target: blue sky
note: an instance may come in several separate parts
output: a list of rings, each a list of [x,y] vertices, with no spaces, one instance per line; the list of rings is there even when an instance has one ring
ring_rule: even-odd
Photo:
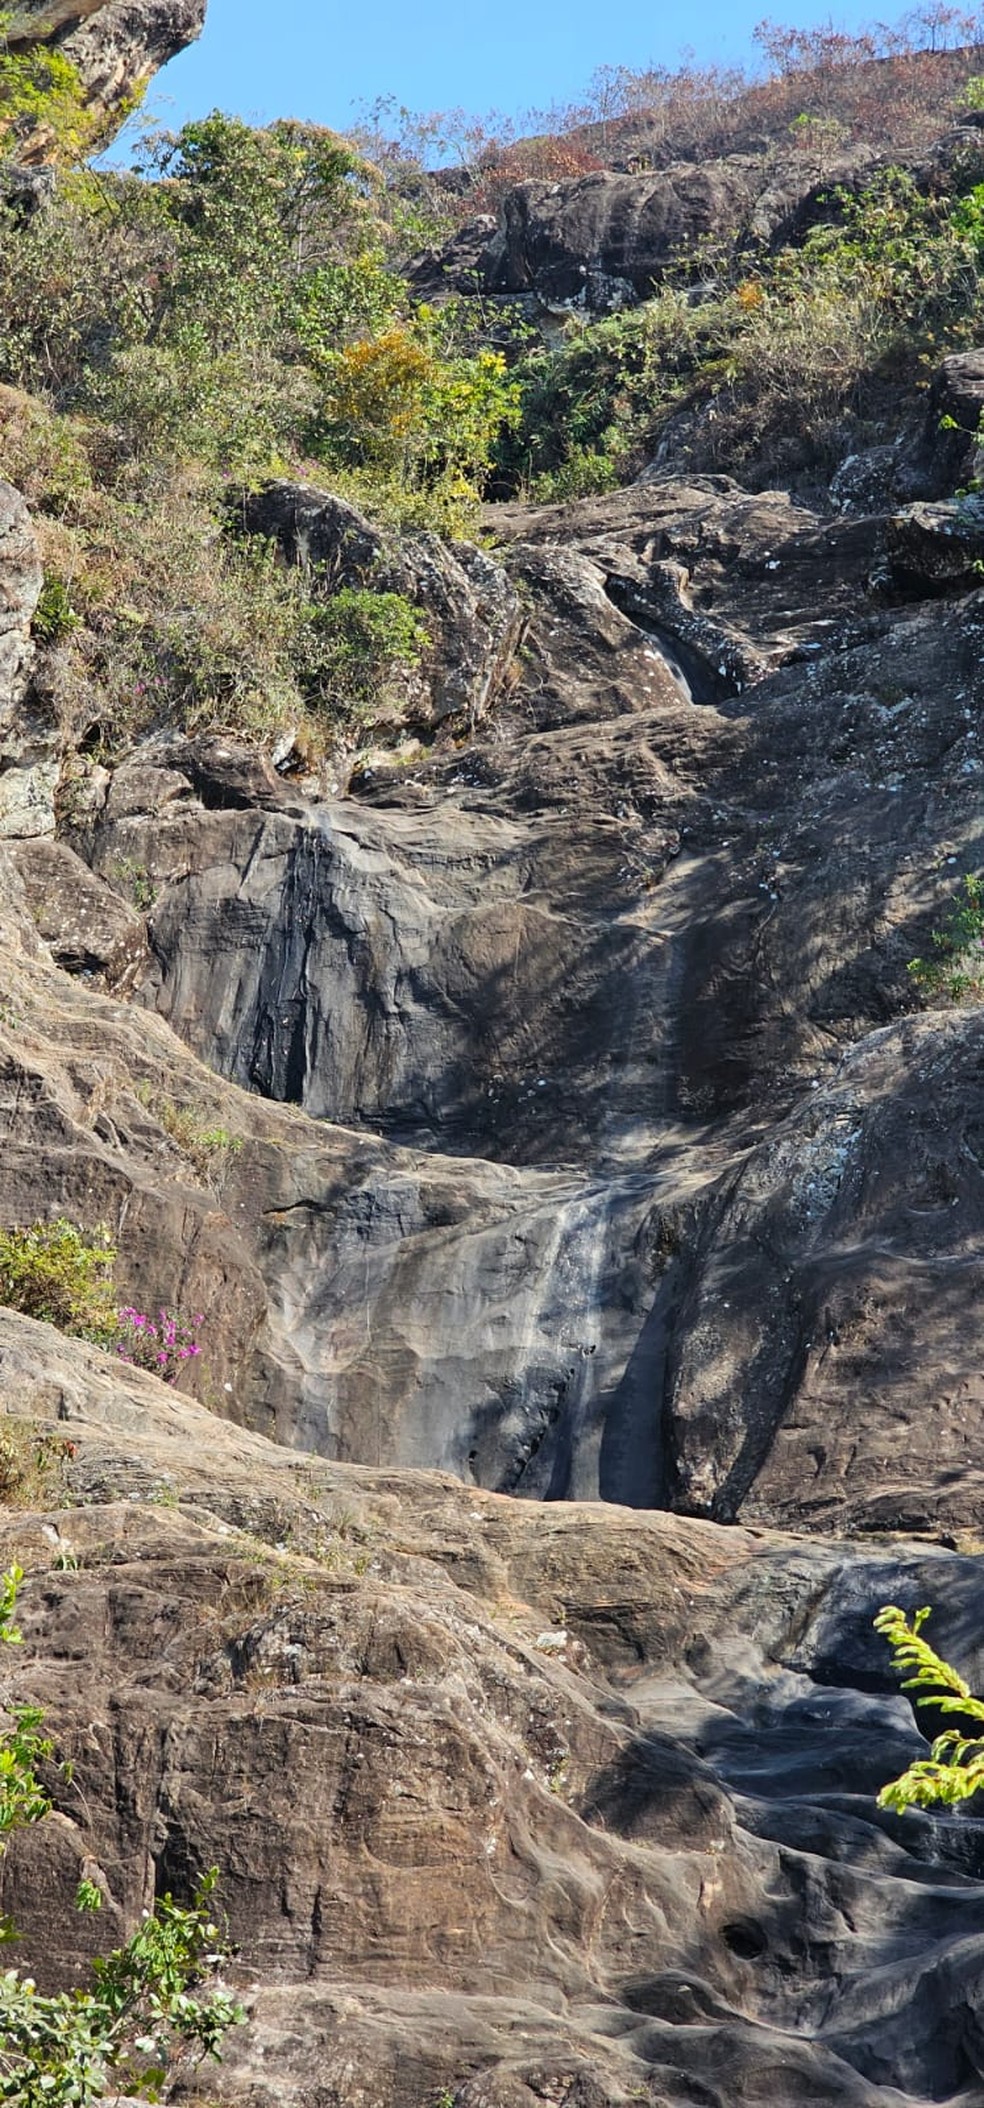
[[[598,0],[495,0],[477,8],[459,0],[383,0],[326,7],[321,0],[285,0],[274,10],[267,0],[209,0],[207,25],[200,42],[175,60],[155,82],[147,107],[150,115],[172,128],[215,107],[257,122],[288,115],[345,129],[357,121],[359,104],[387,94],[416,111],[460,106],[482,115],[494,109],[511,115],[575,100],[600,64],[675,64],[689,43],[700,61],[744,59],[752,54],[752,30],[764,11],[764,0],[708,0],[696,13],[682,4],[663,12],[640,0],[622,0],[617,9],[599,6]],[[833,20],[837,28],[857,28],[872,17],[897,21],[905,10],[881,5],[867,12],[793,1],[774,10],[774,19],[802,28]]]

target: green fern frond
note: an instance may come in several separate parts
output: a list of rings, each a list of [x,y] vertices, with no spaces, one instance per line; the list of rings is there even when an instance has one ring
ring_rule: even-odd
[[[984,1723],[984,1702],[974,1698],[959,1672],[935,1653],[920,1632],[931,1611],[928,1606],[916,1611],[911,1619],[896,1606],[886,1606],[878,1613],[873,1625],[892,1647],[892,1665],[904,1688],[915,1692],[915,1705],[927,1705]],[[915,1761],[899,1778],[886,1785],[878,1795],[878,1805],[903,1814],[909,1807],[954,1806],[984,1788],[984,1730],[980,1738],[969,1738],[956,1728],[948,1730],[934,1740],[929,1757]]]
[[[984,1703],[974,1698],[966,1682],[952,1666],[941,1658],[920,1635],[922,1626],[931,1613],[928,1606],[915,1612],[910,1623],[905,1613],[895,1606],[885,1606],[874,1619],[875,1630],[887,1639],[892,1648],[892,1667],[901,1680],[903,1689],[918,1690],[922,1687],[932,1686],[927,1695],[916,1699],[917,1704],[931,1703],[943,1710],[960,1711],[984,1722]]]

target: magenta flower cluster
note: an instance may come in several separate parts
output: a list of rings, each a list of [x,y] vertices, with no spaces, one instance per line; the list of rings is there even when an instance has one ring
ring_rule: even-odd
[[[201,1348],[193,1329],[203,1323],[203,1314],[197,1313],[188,1324],[162,1307],[154,1319],[132,1306],[125,1306],[117,1312],[119,1332],[116,1349],[119,1358],[128,1363],[151,1371],[168,1383],[176,1382],[182,1363],[200,1354]]]

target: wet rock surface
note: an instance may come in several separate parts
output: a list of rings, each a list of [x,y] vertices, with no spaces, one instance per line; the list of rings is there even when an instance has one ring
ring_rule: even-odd
[[[95,1866],[107,1900],[98,1938],[130,1928],[152,1893],[218,1863],[251,2017],[220,2070],[180,2075],[188,2100],[418,2108],[451,2090],[461,2108],[621,2104],[976,2103],[983,2087],[984,1856],[979,1819],[879,1813],[875,1790],[923,1746],[870,1625],[881,1603],[938,1604],[933,1637],[981,1689],[982,1010],[920,1003],[909,972],[980,860],[983,597],[973,562],[902,557],[955,503],[832,515],[719,478],[659,477],[598,501],[494,514],[495,545],[440,579],[492,687],[429,706],[431,741],[408,768],[380,757],[325,799],[229,738],[150,739],[114,768],[93,760],[65,782],[52,733],[46,830],[14,818],[0,853],[0,1220],[67,1214],[119,1240],[121,1291],[138,1303],[200,1312],[204,1350],[175,1391],[43,1326],[0,1310],[0,1427],[34,1512],[2,1511],[0,1558],[29,1572],[15,1688],[46,1705],[79,1785],[0,1861],[0,1902],[26,1929],[25,1958],[59,1984],[73,1982],[93,1927],[68,1908],[81,1868]],[[29,621],[39,580],[27,519],[9,498],[10,724],[0,788],[34,761]],[[292,487],[275,498],[287,560],[375,567],[341,501]],[[467,597],[479,576],[495,583],[493,620]]]
[[[29,1220],[44,1203],[126,1222],[132,1288],[196,1304],[214,1329],[211,1402],[249,1424],[332,1458],[447,1467],[485,1486],[540,1497],[588,1496],[822,1529],[973,1529],[981,1469],[978,1245],[982,1219],[978,1012],[917,1012],[908,961],[926,951],[980,839],[980,590],[900,596],[885,562],[895,520],[823,518],[787,498],[712,478],[655,480],[580,506],[501,510],[496,568],[529,621],[516,684],[483,734],[360,780],[360,795],[313,802],[234,742],[158,742],[87,781],[57,842],[16,845],[19,927],[49,938],[62,962],[139,1002],[98,1012],[37,956],[23,1022],[9,1036],[8,1210]],[[105,1050],[100,1088],[82,1085],[79,1048]],[[339,539],[319,493],[304,534]],[[204,1158],[193,1138],[216,1129],[228,1142]]]

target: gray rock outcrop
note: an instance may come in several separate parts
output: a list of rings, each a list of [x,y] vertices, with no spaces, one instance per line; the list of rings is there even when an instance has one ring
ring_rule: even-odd
[[[886,558],[893,582],[906,598],[919,599],[936,592],[966,591],[981,577],[984,560],[984,498],[976,494],[938,501],[915,503],[892,515],[886,529]]]
[[[543,306],[575,305],[602,310],[649,296],[673,260],[712,236],[760,246],[802,234],[813,216],[827,209],[820,197],[833,183],[856,180],[877,161],[874,152],[860,148],[829,171],[822,185],[806,157],[790,155],[771,165],[760,155],[736,155],[686,162],[638,174],[603,171],[557,181],[525,181],[508,190],[494,228],[485,219],[457,233],[443,251],[429,251],[412,267],[411,282],[422,298],[450,290],[506,295],[534,294]]]

